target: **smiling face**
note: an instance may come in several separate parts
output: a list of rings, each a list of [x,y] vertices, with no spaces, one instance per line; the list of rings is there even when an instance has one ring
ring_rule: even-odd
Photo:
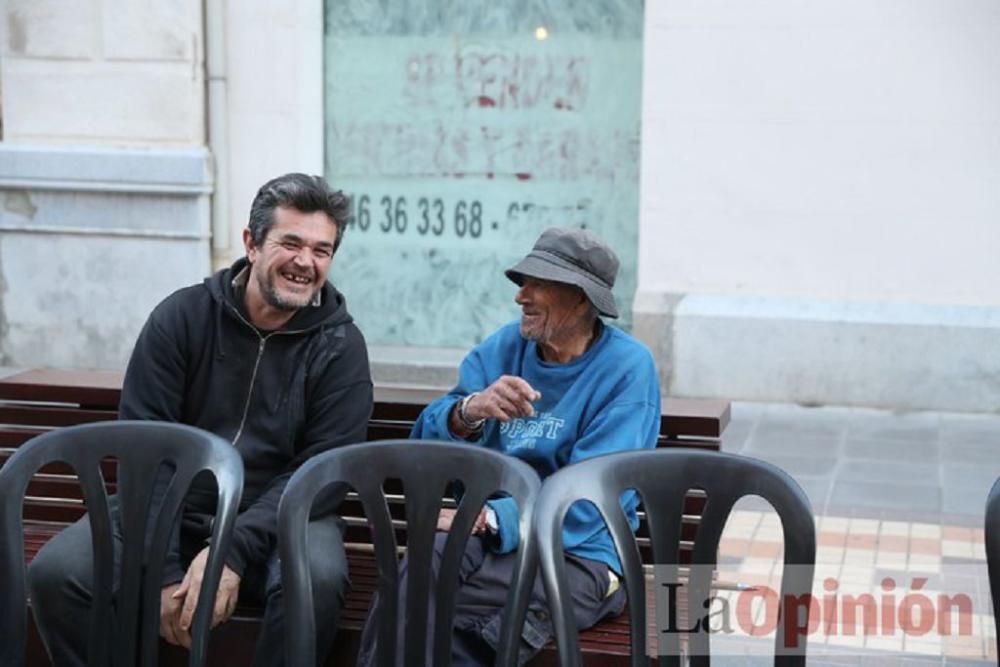
[[[535,341],[544,347],[555,345],[562,346],[578,337],[588,338],[590,334],[592,322],[588,315],[590,308],[589,302],[581,289],[571,285],[524,276],[519,289],[515,296],[515,301],[522,309],[520,329],[521,335],[528,339]]]
[[[276,320],[288,320],[295,311],[308,305],[325,282],[332,261],[337,229],[335,224],[324,211],[306,213],[293,208],[280,206],[274,209],[274,223],[259,246],[254,244],[248,230],[244,230],[244,240],[251,270],[246,293],[248,311],[258,326],[272,329]]]

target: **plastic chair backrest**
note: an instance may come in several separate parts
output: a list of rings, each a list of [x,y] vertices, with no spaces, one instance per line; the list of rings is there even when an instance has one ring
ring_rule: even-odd
[[[160,597],[165,559],[172,531],[177,527],[185,494],[195,476],[206,470],[215,476],[219,498],[211,541],[216,548],[211,550],[192,627],[192,642],[189,665],[203,665],[215,596],[242,494],[243,467],[241,458],[230,443],[210,433],[185,425],[144,421],[116,421],[61,428],[36,437],[21,446],[0,469],[0,576],[3,582],[0,586],[0,627],[4,628],[5,641],[0,643],[0,665],[23,665],[25,657],[26,607],[22,503],[31,478],[42,466],[60,461],[72,467],[79,479],[90,521],[94,556],[94,584],[88,644],[88,665],[157,665]],[[123,533],[121,572],[115,577],[109,504],[100,464],[108,458],[117,462],[117,494]],[[159,512],[150,516],[155,492]],[[119,582],[113,599],[113,582]]]
[[[291,477],[279,505],[279,543],[287,623],[287,664],[315,665],[315,627],[306,544],[306,527],[315,498],[333,485],[347,485],[357,492],[372,532],[378,573],[377,665],[392,665],[405,648],[396,646],[399,578],[397,542],[383,487],[386,479],[401,480],[405,502],[408,569],[409,573],[406,601],[405,657],[407,666],[423,665],[427,646],[428,603],[432,590],[431,563],[439,508],[454,482],[461,483],[462,495],[443,554],[436,589],[433,647],[434,665],[451,664],[451,636],[461,558],[480,509],[491,495],[500,492],[514,498],[520,510],[520,544],[502,627],[497,665],[516,665],[518,643],[538,562],[530,530],[530,515],[540,483],[536,472],[521,460],[474,445],[424,440],[389,440],[341,447],[310,459]]]
[[[808,595],[811,591],[816,548],[814,523],[808,498],[791,477],[771,464],[754,459],[715,452],[684,450],[646,450],[618,453],[587,460],[561,470],[545,480],[535,511],[535,529],[542,573],[563,666],[583,664],[568,591],[562,543],[562,525],[567,509],[579,499],[592,502],[605,520],[621,559],[628,604],[633,666],[646,665],[646,601],[645,578],[639,550],[619,499],[622,493],[632,488],[639,493],[645,513],[658,577],[676,582],[685,497],[689,490],[702,489],[707,496],[695,539],[688,582],[687,619],[700,619],[706,614],[702,602],[708,599],[720,539],[726,520],[737,500],[746,495],[759,495],[773,505],[784,527],[784,564],[798,566],[786,569],[782,580],[781,601],[788,595]],[[785,664],[805,664],[805,641],[794,641],[794,648],[786,648],[783,623],[778,624],[774,658]],[[689,655],[692,664],[708,664],[709,640],[707,631],[689,634]],[[659,636],[659,652],[667,664],[679,664],[680,638],[676,631]],[[809,604],[804,607],[804,621],[808,621]]]
[[[995,621],[997,632],[997,651],[1000,656],[1000,478],[994,484],[988,496],[985,515],[985,541],[990,587]]]

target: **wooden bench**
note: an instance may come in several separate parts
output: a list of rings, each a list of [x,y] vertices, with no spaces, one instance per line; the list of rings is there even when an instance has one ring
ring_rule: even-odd
[[[122,378],[118,372],[30,370],[0,378],[0,464],[17,448],[32,437],[53,428],[116,419]],[[353,664],[360,633],[377,582],[370,535],[359,505],[349,500],[340,508],[347,526],[345,535],[352,587],[343,612],[334,653],[329,664]],[[35,476],[25,502],[25,558],[28,563],[46,541],[85,512],[79,490],[71,469],[51,465]],[[729,420],[729,405],[727,401],[665,398],[658,447],[683,446],[719,450],[719,440]],[[414,421],[426,404],[443,393],[441,389],[400,385],[376,386],[375,403],[367,434],[370,440],[407,437]],[[210,664],[249,664],[257,634],[259,610],[240,607],[229,622],[214,630],[210,650]],[[606,620],[580,636],[590,665],[628,664],[629,644],[627,616]],[[685,509],[685,539],[692,539],[701,509],[701,499],[692,494]],[[186,665],[186,653],[173,647],[163,648],[161,665]],[[48,664],[36,635],[29,640],[29,665]],[[405,518],[400,495],[390,505],[399,525],[398,540],[405,545]],[[557,665],[555,650],[551,644],[531,665]],[[640,529],[640,543],[646,562],[651,562],[648,544]],[[115,470],[110,463],[105,477],[113,484]]]

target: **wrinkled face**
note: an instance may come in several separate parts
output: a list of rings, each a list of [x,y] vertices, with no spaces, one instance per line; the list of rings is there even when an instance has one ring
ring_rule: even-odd
[[[575,335],[581,331],[581,324],[589,311],[589,303],[582,290],[574,286],[525,276],[522,284],[515,296],[515,301],[522,309],[520,331],[522,336],[543,345],[556,341],[564,341],[567,336]]]
[[[268,305],[279,310],[292,311],[308,305],[326,281],[328,271],[332,263],[337,227],[324,211],[305,213],[289,207],[277,207],[274,212],[275,222],[260,246],[254,245],[247,229],[244,233],[247,255],[252,264],[250,280],[257,283],[260,293]]]

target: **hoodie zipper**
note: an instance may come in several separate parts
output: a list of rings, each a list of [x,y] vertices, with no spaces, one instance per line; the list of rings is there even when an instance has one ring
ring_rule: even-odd
[[[250,381],[242,417],[237,431],[232,441],[232,445],[236,446],[243,432],[248,414],[251,400],[259,365],[264,353],[266,342],[270,337],[281,334],[299,334],[304,333],[308,330],[278,331],[272,332],[266,336],[261,335],[260,331],[243,317],[241,313],[234,307],[230,304],[226,304],[236,316],[241,321],[257,335],[259,340],[258,351]]]

